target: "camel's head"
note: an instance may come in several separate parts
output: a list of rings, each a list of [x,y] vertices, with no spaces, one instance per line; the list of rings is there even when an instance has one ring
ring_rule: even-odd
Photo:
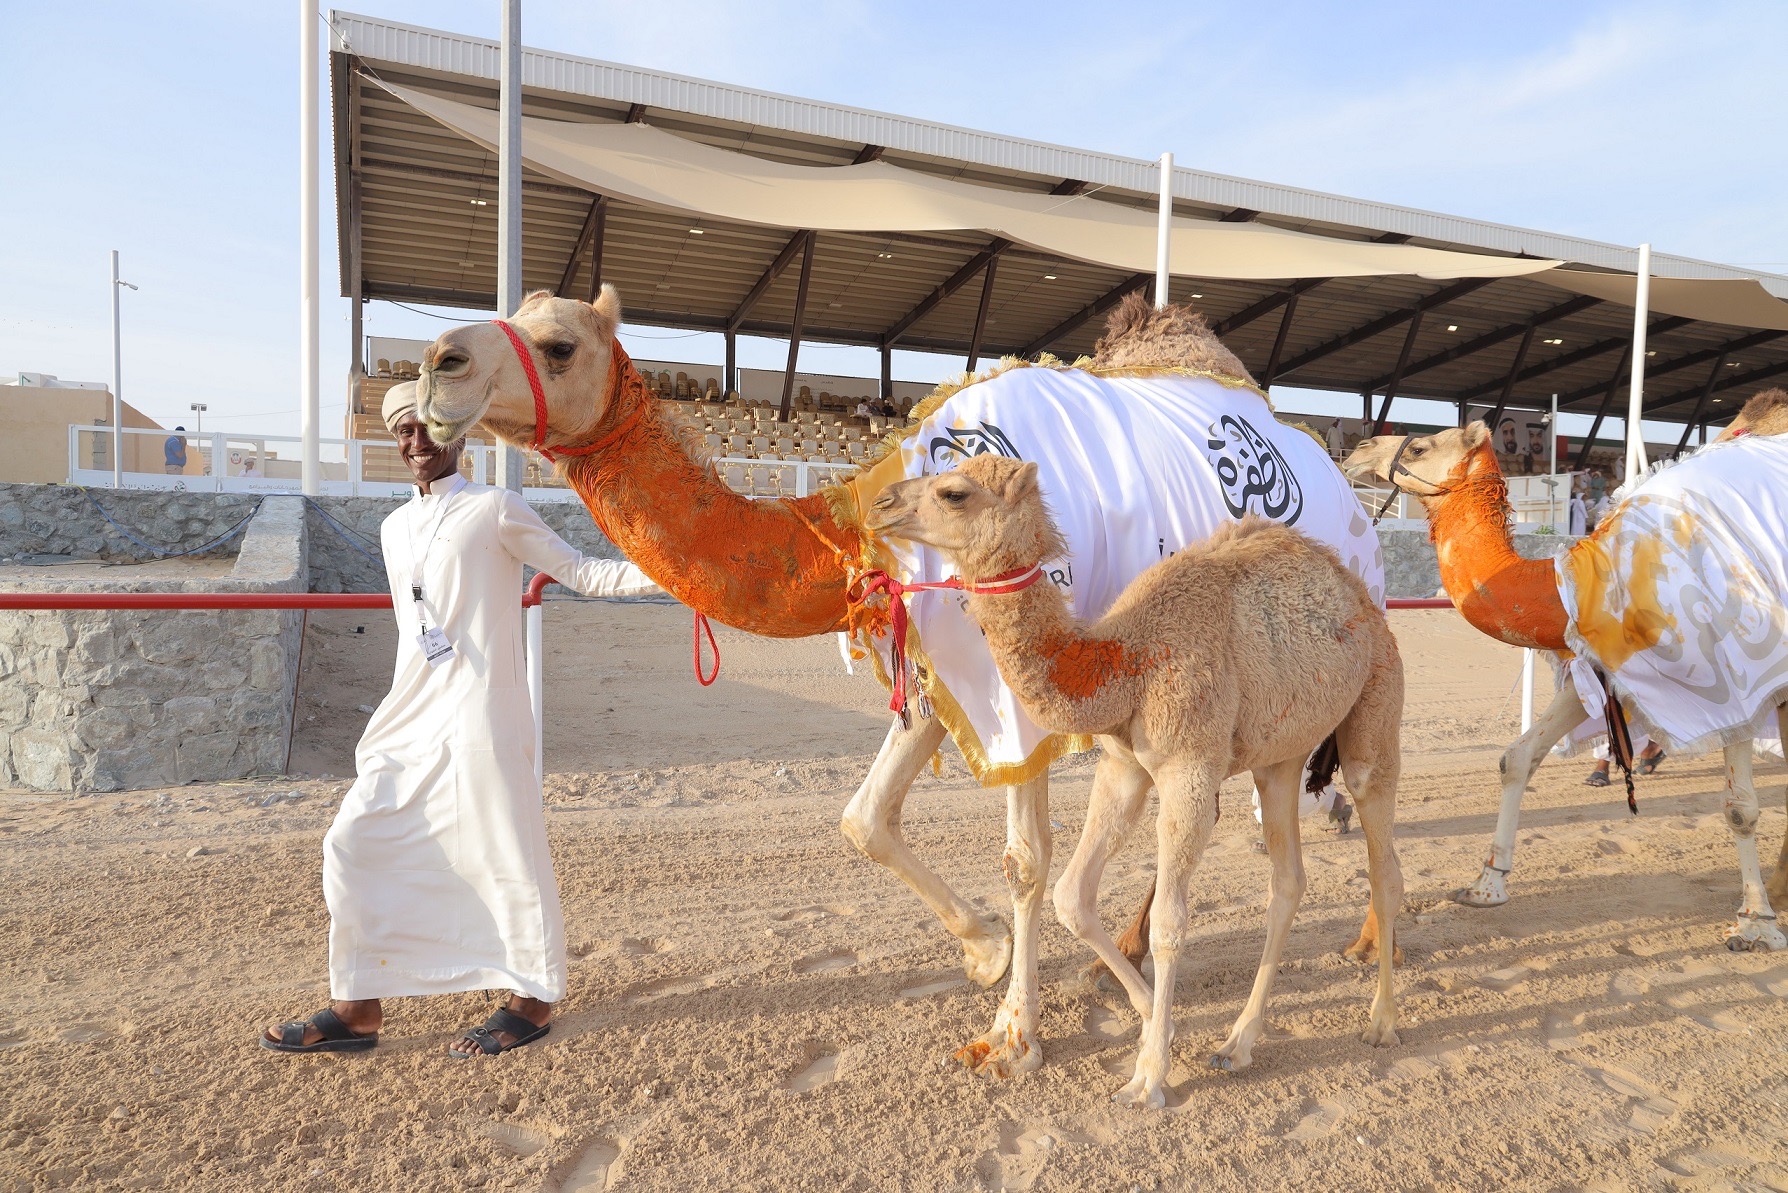
[[[1715,441],[1730,439],[1742,433],[1761,435],[1772,435],[1788,433],[1788,390],[1772,388],[1753,395],[1730,424],[1717,437]]]
[[[1393,435],[1377,436],[1361,442],[1342,464],[1342,470],[1351,480],[1374,479],[1388,482],[1403,491],[1416,496],[1434,496],[1446,491],[1463,478],[1469,457],[1489,441],[1490,433],[1483,421],[1475,421],[1463,428],[1449,428],[1430,435],[1405,436]],[[1397,453],[1406,438],[1409,442],[1398,458]]]
[[[875,498],[867,522],[870,531],[931,546],[948,556],[965,579],[977,580],[1056,558],[1065,553],[1066,546],[1045,507],[1039,485],[1037,464],[986,453],[972,457],[951,472],[893,483]]]
[[[440,336],[424,354],[418,386],[418,412],[435,442],[450,442],[480,423],[502,441],[526,447],[534,438],[536,417],[533,391],[515,345],[496,322],[460,325]],[[555,297],[543,290],[529,295],[508,322],[526,346],[544,392],[548,425],[556,442],[575,442],[587,437],[605,411],[612,345],[622,312],[614,287],[605,284],[595,304]]]

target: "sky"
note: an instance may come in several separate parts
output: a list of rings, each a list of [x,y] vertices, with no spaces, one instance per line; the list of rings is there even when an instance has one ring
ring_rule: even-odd
[[[1644,2],[1205,3],[1138,0],[1097,10],[1061,2],[877,4],[834,0],[523,1],[526,45],[1144,159],[1170,149],[1183,166],[1493,221],[1788,274],[1788,95],[1779,78],[1788,42],[1788,5],[1775,0]],[[39,5],[0,0],[0,163],[0,376],[29,370],[87,382],[111,378],[109,250],[121,250],[123,276],[141,289],[123,293],[124,397],[166,426],[189,420],[189,403],[207,403],[206,428],[296,434],[299,402],[298,4],[217,0]],[[339,435],[346,394],[348,302],[338,297],[328,119],[323,116],[322,434]],[[497,0],[360,0],[348,10],[461,33],[497,36]],[[637,356],[719,361],[719,337],[636,328],[622,339]],[[442,319],[372,302],[367,333],[430,338],[473,312]],[[875,375],[869,350],[803,345],[803,369]],[[934,381],[960,369],[960,359],[896,352],[896,377]],[[1282,409],[1353,414],[1358,398],[1274,392]],[[781,368],[784,343],[742,341],[741,365]]]

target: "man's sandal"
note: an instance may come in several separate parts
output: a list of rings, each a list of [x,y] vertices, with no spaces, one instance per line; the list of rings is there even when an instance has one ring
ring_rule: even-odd
[[[483,1054],[496,1055],[521,1047],[545,1036],[550,1032],[551,1024],[537,1025],[506,1008],[497,1008],[482,1025],[468,1030],[463,1036],[472,1040]],[[477,1054],[449,1047],[449,1054],[457,1058],[469,1058]],[[513,1042],[505,1044],[495,1038],[495,1032],[505,1032],[515,1037]]]
[[[1608,773],[1598,769],[1591,772],[1582,782],[1586,785],[1600,788],[1610,786],[1610,779]]]
[[[1641,775],[1650,775],[1655,773],[1660,765],[1665,761],[1668,755],[1663,750],[1658,753],[1641,759],[1635,767],[1635,772]]]
[[[378,1041],[378,1032],[364,1035],[355,1032],[329,1007],[304,1020],[281,1024],[279,1041],[268,1039],[264,1033],[258,1038],[262,1047],[272,1051],[292,1053],[355,1052],[367,1051],[375,1047]],[[309,1044],[303,1042],[307,1027],[314,1027],[321,1033],[322,1039]]]

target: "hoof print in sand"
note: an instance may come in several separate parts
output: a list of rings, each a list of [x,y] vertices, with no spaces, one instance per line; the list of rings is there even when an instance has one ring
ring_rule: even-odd
[[[488,1122],[479,1124],[476,1129],[482,1135],[506,1151],[519,1158],[525,1158],[536,1154],[551,1143],[549,1136],[543,1133],[515,1123]]]
[[[1057,1133],[1041,1129],[1026,1129],[1015,1123],[1005,1122],[1000,1125],[1000,1141],[997,1147],[984,1153],[976,1163],[976,1172],[984,1188],[1006,1191],[1030,1190],[1041,1175],[1050,1154],[1060,1143]]]
[[[1324,1099],[1305,1099],[1302,1116],[1282,1135],[1286,1140],[1296,1142],[1309,1142],[1323,1138],[1335,1132],[1348,1113],[1349,1107],[1344,1101]]]
[[[850,968],[858,962],[857,953],[847,950],[831,950],[799,959],[794,966],[796,973],[809,974],[836,971]]]
[[[585,1143],[571,1162],[569,1170],[557,1185],[558,1193],[603,1193],[617,1183],[621,1174],[620,1160],[626,1141],[598,1136]]]
[[[839,1061],[839,1050],[834,1046],[822,1044],[808,1046],[802,1063],[784,1083],[784,1088],[792,1093],[804,1094],[836,1080]]]
[[[957,977],[917,985],[899,990],[900,997],[910,999],[926,998],[935,995],[968,988],[966,978]]]
[[[811,905],[773,915],[771,919],[780,923],[812,924],[830,918],[843,917],[855,914],[853,908],[834,905]]]

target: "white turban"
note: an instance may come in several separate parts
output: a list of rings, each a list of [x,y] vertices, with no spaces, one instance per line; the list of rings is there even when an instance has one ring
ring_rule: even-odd
[[[384,397],[381,411],[383,420],[389,429],[394,433],[398,422],[406,415],[414,412],[418,409],[417,388],[415,381],[405,381],[394,385],[387,391]]]

